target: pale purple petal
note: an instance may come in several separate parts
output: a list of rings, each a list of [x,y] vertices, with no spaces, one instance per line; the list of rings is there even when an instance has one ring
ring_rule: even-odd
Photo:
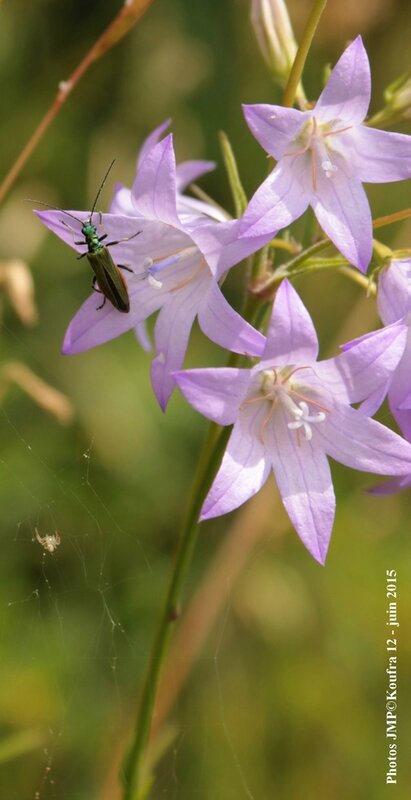
[[[205,335],[217,344],[231,351],[251,356],[261,356],[265,346],[265,337],[247,322],[232,308],[224,297],[217,283],[213,280],[200,305],[198,311],[198,319],[200,327]]]
[[[67,244],[79,253],[83,253],[87,248],[82,244],[76,246],[75,241],[83,241],[84,237],[81,232],[82,225],[90,216],[90,212],[76,210],[67,212],[62,210],[54,209],[45,211],[34,210],[34,212],[41,222],[60,238]],[[95,225],[100,221],[97,213],[93,221]]]
[[[354,124],[362,123],[368,111],[371,92],[370,70],[368,58],[361,38],[359,35],[344,52],[332,71],[325,87],[316,104],[314,111],[315,115],[320,112],[321,121],[329,121],[339,118]]]
[[[380,274],[378,285],[377,304],[382,321],[387,325],[405,317],[411,308],[411,259],[404,259],[400,260],[393,260],[389,265],[384,268]]]
[[[407,476],[396,477],[376,485],[367,491],[369,494],[380,495],[390,495],[402,491],[411,487],[411,474]]]
[[[142,145],[139,151],[137,163],[137,170],[141,164],[161,138],[163,133],[170,127],[172,119],[168,118],[156,128],[147,136]]]
[[[260,235],[256,234],[251,237],[240,235],[240,220],[231,220],[225,222],[186,226],[187,230],[203,254],[213,274],[218,279],[230,268],[238,263],[267,244],[271,237],[271,232]]]
[[[312,441],[303,441],[299,444],[294,433],[287,428],[289,417],[283,409],[279,409],[272,423],[266,427],[267,444],[270,448],[270,455],[277,483],[283,502],[291,521],[303,543],[314,558],[322,564],[325,560],[333,525],[335,510],[335,498],[328,461],[321,449]]]
[[[304,213],[310,202],[310,193],[307,187],[307,174],[305,160],[299,156],[283,159],[257,190],[253,196],[241,220],[240,234],[242,238],[268,235],[273,236],[281,229],[287,226]]]
[[[250,380],[250,370],[234,368],[217,368],[215,369],[196,369],[177,372],[173,374],[175,380],[186,400],[200,413],[220,425],[228,425],[233,424],[241,404],[246,395]]]
[[[155,327],[155,340],[156,356],[152,363],[151,372],[151,378],[154,392],[161,407],[164,411],[174,387],[173,372],[181,368],[184,358],[191,330],[203,293],[207,291],[210,276],[206,275],[198,280],[192,282],[185,287],[169,295],[157,319]]]
[[[67,329],[64,340],[62,350],[64,354],[73,354],[82,352],[113,339],[142,322],[149,316],[160,308],[164,301],[165,293],[152,287],[138,276],[127,275],[127,283],[130,301],[130,313],[123,313],[115,309],[108,300],[101,309],[102,298],[101,294],[95,292],[85,301],[71,321]]]
[[[388,391],[390,381],[384,384],[378,389],[373,392],[366,400],[362,402],[359,408],[360,412],[370,417],[376,413],[381,406],[384,401]]]
[[[407,439],[411,441],[411,411],[410,407],[411,383],[411,330],[409,330],[405,349],[401,360],[392,378],[388,394],[390,409],[400,428]]]
[[[173,144],[172,134],[169,135],[152,148],[140,165],[131,191],[134,203],[139,214],[150,219],[157,219],[161,221],[178,227],[180,223],[177,212],[176,168]]]
[[[152,344],[147,328],[145,321],[144,321],[137,324],[135,328],[135,334],[138,341],[141,346],[146,352],[150,352],[152,349]]]
[[[317,442],[322,444],[326,453],[336,460],[351,468],[363,471],[389,475],[405,475],[411,473],[411,445],[401,437],[378,422],[367,417],[358,410],[335,403],[331,412],[323,423],[316,425],[315,436]]]
[[[133,201],[131,190],[121,184],[117,183],[115,186],[115,190],[109,207],[110,214],[117,214],[131,216],[136,216],[138,213]]]
[[[349,132],[349,142],[351,153],[351,158],[354,159],[355,174],[359,181],[371,183],[382,183],[402,180],[411,178],[411,136],[402,134],[383,131],[362,125]]]
[[[237,420],[230,438],[219,470],[201,511],[200,520],[212,518],[229,512],[237,508],[250,498],[256,494],[266,481],[271,469],[270,460],[266,458],[264,446],[254,431],[256,420],[260,414],[260,409],[254,409],[250,413],[244,414]]]
[[[316,361],[318,353],[318,341],[316,332],[310,316],[308,312],[297,293],[288,281],[284,280],[278,289],[274,303],[272,315],[267,335],[267,341],[263,355],[263,360],[276,359],[278,364],[301,363]]]
[[[149,219],[139,216],[133,217],[114,214],[102,214],[100,224],[100,215],[95,214],[93,220],[99,235],[108,234],[104,243],[119,242],[109,248],[115,264],[128,266],[134,269],[141,267],[145,258],[149,257],[154,260],[166,258],[169,254],[193,245],[190,237],[177,228],[164,224],[160,221]],[[56,210],[46,212],[40,211],[36,213],[43,223],[59,237],[82,255],[87,249],[84,244],[75,245],[74,241],[80,241],[84,238],[81,233],[81,223],[89,218],[89,212],[74,211],[66,212]],[[77,222],[67,215],[70,213],[79,218],[80,222]],[[87,261],[85,257],[80,263],[87,267]],[[73,227],[72,232],[62,221]]]
[[[290,145],[308,119],[312,116],[311,112],[302,112],[295,109],[265,104],[257,104],[255,105],[243,105],[243,110],[246,121],[252,133],[264,150],[278,160],[290,149]]]
[[[312,195],[311,203],[320,225],[339,251],[343,254],[348,261],[358,267],[361,271],[366,272],[372,253],[372,223],[371,214],[367,197],[361,183],[354,175],[348,174],[349,169],[343,160],[335,155],[334,160],[337,170],[331,177],[327,177],[323,170],[317,170],[317,192]]]
[[[401,323],[397,323],[366,335],[359,339],[344,346],[344,351],[336,357],[316,363],[314,370],[316,377],[326,385],[332,397],[340,402],[354,403],[368,398],[376,392],[380,395],[385,390],[403,356],[407,338],[407,327]]]
[[[203,175],[215,169],[216,163],[212,161],[200,160],[188,160],[177,165],[176,170],[176,182],[178,191],[182,192],[184,189]]]
[[[185,225],[186,221],[188,225],[198,224],[200,219],[205,216],[217,221],[224,222],[229,219],[228,213],[218,206],[212,204],[187,195],[179,194],[177,200],[177,205],[180,219]],[[188,219],[183,215],[190,215]]]

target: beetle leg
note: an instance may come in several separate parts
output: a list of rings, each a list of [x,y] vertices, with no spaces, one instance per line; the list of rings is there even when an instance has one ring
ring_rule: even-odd
[[[128,237],[124,238],[120,240],[110,242],[105,246],[109,247],[112,246],[129,241],[137,236],[143,232],[140,230]]]
[[[79,260],[83,258],[88,255],[88,251],[87,251],[83,253],[78,256],[77,255],[77,260]]]
[[[134,272],[129,266],[123,265],[117,265],[119,269],[123,269],[127,271],[128,272],[132,273]]]

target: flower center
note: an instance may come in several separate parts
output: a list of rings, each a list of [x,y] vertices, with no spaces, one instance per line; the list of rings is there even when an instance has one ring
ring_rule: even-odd
[[[146,257],[143,262],[143,270],[139,277],[143,280],[147,279],[148,283],[155,289],[161,289],[164,281],[157,277],[165,268],[181,262],[182,269],[184,266],[183,262],[194,254],[197,249],[195,246],[189,246],[178,251],[171,253],[160,259],[154,259],[150,257]],[[197,268],[196,270],[190,270],[189,274],[182,276],[178,283],[169,288],[172,292],[192,281],[199,271]]]
[[[296,373],[302,370],[312,369],[310,365],[296,367],[291,365],[278,370],[273,368],[260,372],[260,382],[257,395],[244,401],[244,405],[260,402],[269,402],[270,406],[260,426],[259,435],[262,442],[265,429],[276,411],[282,408],[289,418],[287,425],[289,430],[296,431],[297,443],[301,446],[301,433],[306,441],[311,441],[313,434],[313,426],[324,421],[330,410],[315,399],[307,395],[307,391],[310,392],[310,387],[295,380]]]
[[[311,168],[312,180],[314,191],[317,191],[317,180],[319,166],[327,178],[331,178],[338,170],[338,168],[332,159],[334,156],[332,148],[330,145],[329,138],[348,131],[352,126],[338,127],[340,120],[333,120],[327,123],[320,124],[314,115],[304,125],[300,131],[296,139],[296,144],[301,147],[293,152],[284,153],[287,157],[300,155],[308,151],[311,156]]]

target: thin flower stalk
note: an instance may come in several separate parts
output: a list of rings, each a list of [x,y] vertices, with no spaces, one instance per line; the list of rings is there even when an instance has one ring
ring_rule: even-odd
[[[122,38],[123,38],[149,7],[154,0],[127,0],[113,20],[93,45],[68,78],[59,83],[57,95],[51,105],[0,185],[0,203],[2,202],[26,163],[41,140],[52,122],[61,109],[68,97],[92,64],[101,57]]]
[[[204,448],[205,458],[200,463],[194,483],[188,513],[181,532],[170,582],[150,654],[146,675],[143,682],[135,731],[132,743],[122,771],[122,777],[124,789],[123,800],[139,800],[147,777],[145,773],[144,762],[150,729],[153,709],[165,654],[173,623],[180,614],[180,605],[184,581],[189,567],[196,542],[199,524],[198,520],[201,507],[217,472],[230,432],[229,428],[223,429],[215,442],[216,426],[210,425]],[[209,442],[214,440],[214,446],[209,451]]]

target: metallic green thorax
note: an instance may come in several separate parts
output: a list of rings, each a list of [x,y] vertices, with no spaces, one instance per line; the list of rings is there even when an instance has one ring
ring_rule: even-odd
[[[100,238],[97,233],[97,228],[90,222],[86,222],[82,227],[81,231],[85,238],[85,242],[87,245],[89,253],[93,253],[95,254],[104,249],[104,245],[101,244]]]

